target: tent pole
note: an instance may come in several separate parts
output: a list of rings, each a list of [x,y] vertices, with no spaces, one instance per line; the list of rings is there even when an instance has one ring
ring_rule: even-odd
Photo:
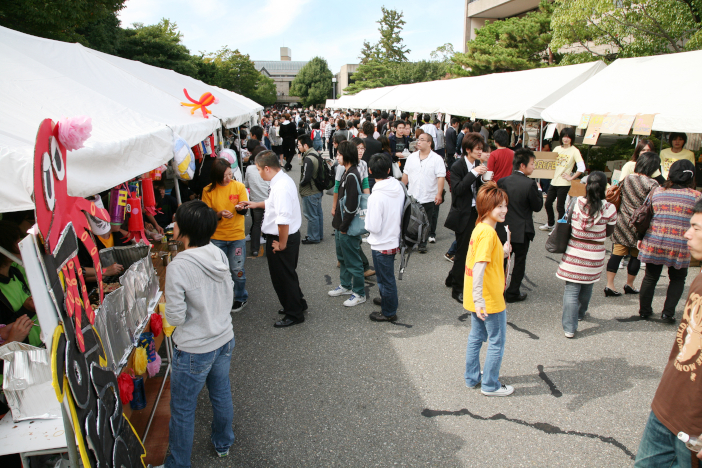
[[[528,140],[527,142],[526,123],[526,113],[523,118],[522,138],[523,138],[522,148],[527,148]]]
[[[543,141],[543,119],[540,119],[540,127],[539,146],[539,151],[542,151],[543,149],[542,145]]]
[[[182,203],[181,195],[179,187],[179,181],[177,177],[176,175],[174,188],[175,192],[176,198],[178,205],[181,205]]]

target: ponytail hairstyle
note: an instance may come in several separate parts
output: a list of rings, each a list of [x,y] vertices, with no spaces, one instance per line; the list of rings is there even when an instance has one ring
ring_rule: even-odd
[[[606,192],[607,180],[606,175],[600,171],[594,171],[587,177],[586,192],[586,196],[589,216],[593,217],[602,209],[603,201],[606,197],[605,192]]]
[[[476,226],[489,216],[490,212],[503,203],[508,203],[508,196],[505,190],[499,188],[494,181],[489,181],[481,186],[476,197],[476,208],[478,212],[478,218],[476,222]]]

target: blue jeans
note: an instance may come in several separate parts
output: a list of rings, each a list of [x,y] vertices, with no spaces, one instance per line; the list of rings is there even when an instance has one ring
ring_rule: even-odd
[[[234,241],[227,241],[212,239],[211,242],[223,251],[227,257],[229,262],[229,267],[234,284],[234,300],[244,302],[248,300],[248,293],[246,289],[246,278],[244,266],[246,255],[246,239]]]
[[[372,255],[377,282],[380,294],[382,300],[381,305],[381,311],[384,316],[389,317],[396,315],[398,306],[398,296],[394,271],[395,254],[389,255],[381,253],[380,251],[372,250]]]
[[[202,354],[196,354],[174,349],[170,388],[171,388],[169,435],[170,453],[165,462],[167,468],[190,467],[195,421],[195,413],[199,394],[206,383],[214,416],[211,426],[211,440],[217,452],[226,452],[233,443],[235,438],[232,427],[233,417],[232,393],[229,375],[231,360],[231,354],[236,341],[233,339],[215,351]]]
[[[691,459],[693,454],[678,437],[659,421],[653,412],[651,411],[639,446],[634,467],[639,468],[644,468],[673,467],[686,468],[691,466]]]
[[[475,313],[471,313],[471,329],[467,343],[465,381],[467,386],[472,387],[481,382],[480,367],[480,352],[483,341],[488,343],[482,378],[482,390],[487,391],[495,391],[501,388],[499,380],[499,373],[504,352],[506,337],[506,310],[498,313],[489,314],[484,322]]]
[[[564,332],[575,333],[578,327],[578,319],[583,319],[587,311],[593,288],[594,283],[586,284],[577,283],[566,281],[563,299],[563,305],[562,324]]]
[[[265,136],[263,142],[265,147],[269,150],[271,150],[271,142],[269,138],[270,137]]]
[[[307,236],[311,242],[320,242],[323,237],[323,216],[321,200],[324,193],[320,192],[319,193],[303,197],[302,198],[302,210],[304,215],[308,222],[307,231]]]
[[[447,252],[448,255],[455,255],[457,251],[457,242],[455,239]]]

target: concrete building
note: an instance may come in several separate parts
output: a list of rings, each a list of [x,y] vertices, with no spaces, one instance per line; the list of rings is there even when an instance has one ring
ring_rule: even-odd
[[[541,0],[465,0],[465,21],[464,30],[463,53],[466,53],[466,43],[470,40],[475,39],[475,30],[480,28],[489,20],[493,21],[517,16],[522,16],[528,12],[537,9]]]
[[[280,61],[262,61],[254,60],[255,68],[264,75],[273,79],[275,83],[277,92],[277,103],[288,103],[299,102],[299,98],[290,95],[290,85],[301,69],[307,62],[305,61],[291,61],[291,49],[287,47],[280,47]]]
[[[357,70],[360,64],[346,64],[341,67],[340,71],[335,75],[337,80],[336,87],[336,94],[340,95],[347,94],[342,91],[347,87],[355,81],[352,76]]]

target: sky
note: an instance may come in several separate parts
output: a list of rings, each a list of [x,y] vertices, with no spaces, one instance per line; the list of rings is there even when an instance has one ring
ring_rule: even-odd
[[[224,46],[250,55],[251,60],[280,60],[280,47],[290,47],[293,61],[306,61],[316,56],[326,59],[333,74],[337,73],[342,65],[358,63],[363,40],[376,43],[380,37],[377,21],[382,17],[381,6],[404,12],[405,27],[401,35],[410,52],[409,61],[428,60],[432,51],[446,43],[452,43],[456,51],[462,51],[464,0],[434,0],[430,2],[419,0],[377,2],[372,0],[339,1],[335,0],[256,0],[252,1],[230,0],[127,0],[126,7],[119,15],[123,27],[128,27],[133,23],[153,24],[165,18],[175,21],[183,37],[183,42],[193,55],[200,52],[214,52]]]

